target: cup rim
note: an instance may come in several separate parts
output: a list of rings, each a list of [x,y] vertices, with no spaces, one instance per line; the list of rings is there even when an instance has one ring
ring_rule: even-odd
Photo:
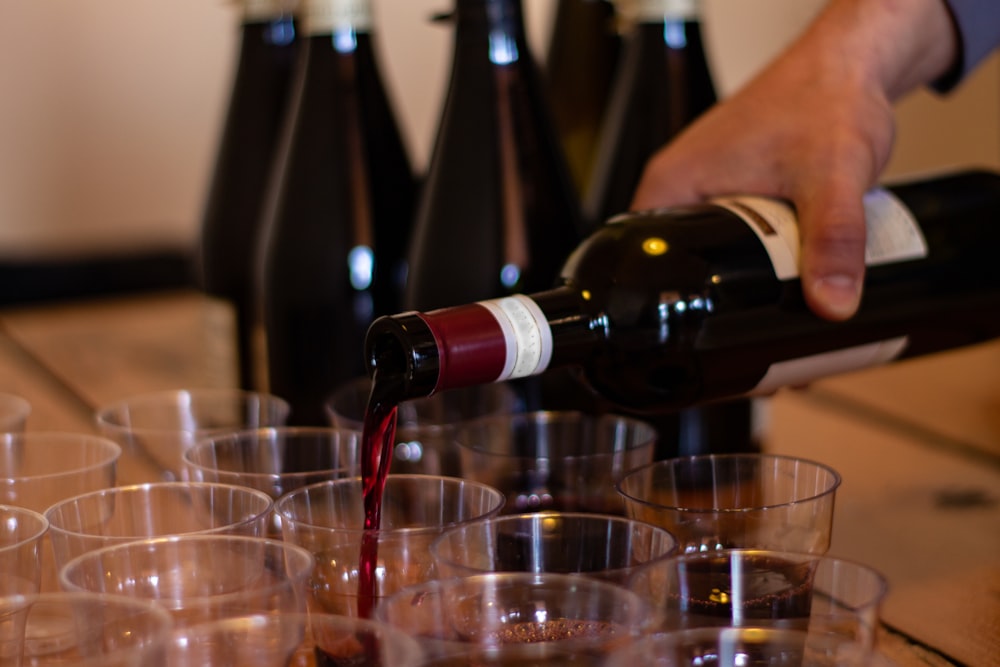
[[[162,401],[187,396],[189,400],[201,397],[212,398],[226,397],[243,399],[254,398],[272,403],[280,409],[285,420],[292,408],[287,400],[277,395],[267,392],[219,387],[194,387],[146,392],[133,395],[99,406],[95,412],[94,417],[99,427],[116,432],[130,431],[136,433],[172,433],[177,432],[201,434],[219,430],[219,428],[199,429],[153,428],[129,424],[120,417],[128,413],[133,406],[148,406]]]
[[[30,415],[32,411],[32,404],[24,397],[18,394],[7,392],[0,392],[0,406],[9,410],[8,419],[1,419],[0,423],[18,422],[27,419]]]
[[[673,547],[669,552],[633,566],[611,570],[592,572],[576,572],[562,573],[576,576],[628,570],[675,555],[680,545],[676,537],[667,528],[631,517],[613,514],[578,512],[566,512],[555,510],[546,510],[537,512],[526,512],[514,514],[498,514],[473,522],[468,522],[448,528],[429,545],[429,551],[435,560],[443,561],[469,572],[477,574],[485,574],[507,572],[520,572],[516,570],[485,570],[471,567],[443,557],[440,553],[441,547],[446,541],[456,539],[456,536],[468,530],[481,528],[527,520],[540,521],[548,517],[568,519],[582,519],[589,522],[600,523],[612,523],[640,527],[652,535],[658,534],[670,539]]]
[[[266,519],[273,511],[274,499],[264,492],[251,487],[221,482],[206,482],[200,481],[164,480],[109,487],[86,492],[60,500],[46,509],[45,515],[51,531],[66,536],[122,541],[158,537],[224,534],[229,531]],[[103,497],[118,497],[159,489],[215,489],[241,493],[264,502],[262,510],[237,522],[223,526],[181,533],[173,533],[161,535],[138,535],[128,536],[102,535],[69,529],[55,521],[53,517],[62,509],[80,502]]]
[[[242,476],[248,479],[290,480],[337,472],[346,468],[332,468],[287,472],[274,472],[270,473],[260,472],[237,471],[224,468],[217,468],[193,461],[192,457],[197,453],[214,450],[216,445],[227,441],[237,445],[249,437],[262,435],[271,437],[276,436],[319,435],[345,435],[356,438],[360,449],[362,431],[340,426],[304,426],[282,425],[248,428],[205,435],[197,440],[193,445],[184,449],[181,456],[183,464],[189,471],[200,471],[229,476]],[[360,467],[360,459],[355,467]],[[231,484],[235,482],[224,482]]]
[[[94,471],[109,465],[116,465],[123,452],[122,447],[112,439],[99,435],[61,431],[26,431],[24,432],[0,433],[0,443],[7,443],[20,440],[26,445],[30,445],[32,441],[58,441],[60,444],[75,440],[99,446],[107,453],[106,457],[82,467],[60,470],[37,475],[6,476],[7,481],[20,482],[31,480],[52,479]]]
[[[0,553],[21,548],[24,544],[39,540],[44,536],[50,528],[50,523],[45,514],[25,507],[9,504],[0,504],[0,515],[7,513],[17,517],[19,523],[24,518],[31,520],[36,524],[32,533],[15,543],[0,546]]]
[[[146,548],[159,544],[204,542],[209,543],[239,543],[252,544],[282,552],[283,556],[282,561],[290,571],[294,571],[296,578],[306,579],[312,571],[314,563],[314,555],[303,547],[291,542],[265,537],[225,534],[192,534],[190,535],[173,535],[134,540],[106,546],[75,556],[59,569],[58,577],[61,588],[69,592],[89,592],[101,595],[118,595],[156,601],[175,601],[182,598],[168,596],[152,598],[111,593],[98,593],[82,587],[71,581],[68,575],[88,561],[101,558],[109,553]],[[199,595],[187,599],[198,600],[224,601],[229,598],[238,598],[243,591],[234,591],[215,595]],[[289,555],[294,555],[299,559],[301,567],[289,568]],[[286,579],[269,585],[269,588],[277,589],[286,585]]]
[[[521,458],[517,455],[489,449],[466,443],[465,432],[474,428],[490,428],[494,423],[511,422],[521,422],[544,425],[570,421],[591,422],[597,425],[612,421],[647,430],[646,437],[638,438],[622,447],[611,451],[584,454],[559,458],[573,459],[589,457],[612,456],[646,447],[654,447],[657,439],[656,431],[652,424],[640,418],[617,413],[594,415],[578,410],[565,409],[561,410],[538,410],[506,413],[480,416],[456,424],[456,430],[452,437],[457,446],[470,452],[499,459]]]
[[[458,477],[415,473],[406,474],[388,474],[386,480],[386,486],[395,481],[402,482],[409,481],[447,483],[457,486],[468,486],[486,492],[495,497],[498,502],[495,508],[486,513],[463,520],[432,526],[416,526],[410,527],[366,529],[361,526],[355,528],[335,527],[313,523],[289,515],[286,510],[291,503],[303,496],[307,496],[324,488],[352,484],[364,485],[364,478],[358,475],[309,484],[290,491],[279,498],[275,503],[275,512],[279,517],[283,526],[286,521],[312,530],[333,531],[345,534],[363,534],[403,536],[438,532],[495,516],[502,510],[507,497],[496,488],[483,483]]]
[[[842,476],[832,467],[816,460],[782,454],[760,453],[731,453],[727,454],[706,454],[664,459],[645,464],[626,472],[621,478],[615,481],[615,490],[628,502],[658,511],[682,512],[688,514],[737,514],[782,508],[811,502],[834,494],[842,482]],[[748,507],[720,508],[704,508],[667,505],[640,498],[625,491],[624,486],[629,479],[657,468],[678,465],[685,462],[732,460],[736,459],[785,461],[810,465],[827,473],[830,477],[830,485],[821,492],[782,502]]]

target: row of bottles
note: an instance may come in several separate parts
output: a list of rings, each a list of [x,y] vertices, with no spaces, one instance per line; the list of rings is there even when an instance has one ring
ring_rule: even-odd
[[[244,0],[241,49],[227,120],[203,224],[204,290],[236,305],[240,384],[279,393],[293,405],[292,424],[324,423],[323,402],[336,386],[365,372],[362,340],[373,319],[405,309],[425,310],[553,287],[566,257],[595,225],[627,207],[646,158],[715,100],[701,39],[697,0],[559,0],[545,68],[537,62],[528,43],[521,0],[452,0],[453,45],[450,78],[430,159],[419,191],[376,57],[369,0],[299,0],[293,15],[286,0]],[[748,404],[693,409],[654,418],[663,442],[662,452],[750,448],[751,416]],[[610,409],[568,376],[551,373],[542,384],[525,380],[521,386],[526,408]],[[722,442],[709,435],[724,426]],[[582,34],[590,45],[574,42]]]

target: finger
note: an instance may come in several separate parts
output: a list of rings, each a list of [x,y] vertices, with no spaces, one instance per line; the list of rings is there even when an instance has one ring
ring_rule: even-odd
[[[860,304],[865,268],[864,258],[866,231],[862,198],[865,188],[861,182],[850,177],[840,177],[830,174],[816,191],[796,198],[802,239],[801,276],[805,299],[812,310],[822,317],[836,321],[848,319],[855,314]]]

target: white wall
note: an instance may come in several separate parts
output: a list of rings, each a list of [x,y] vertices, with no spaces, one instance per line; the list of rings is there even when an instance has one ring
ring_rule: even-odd
[[[5,0],[0,3],[0,257],[104,250],[148,244],[189,244],[193,242],[226,101],[236,45],[234,2],[225,0]],[[423,166],[430,148],[450,61],[451,33],[447,27],[429,22],[432,13],[450,8],[453,0],[374,0],[383,70],[401,116],[401,122],[417,168]],[[1000,68],[995,60],[947,101],[920,93],[900,106],[900,139],[891,174],[970,162],[1000,165]],[[821,5],[821,0],[704,0],[710,57],[722,93],[728,93],[775,53]],[[550,25],[553,0],[525,0],[531,41],[541,56]]]

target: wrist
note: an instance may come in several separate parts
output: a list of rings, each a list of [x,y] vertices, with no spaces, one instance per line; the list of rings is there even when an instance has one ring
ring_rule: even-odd
[[[958,41],[953,21],[944,0],[833,0],[813,25],[812,30],[816,32],[809,41],[827,53],[849,59],[857,69],[857,75],[869,85],[875,85],[890,101],[894,101],[919,86],[932,82],[945,74],[952,66],[958,56]]]

